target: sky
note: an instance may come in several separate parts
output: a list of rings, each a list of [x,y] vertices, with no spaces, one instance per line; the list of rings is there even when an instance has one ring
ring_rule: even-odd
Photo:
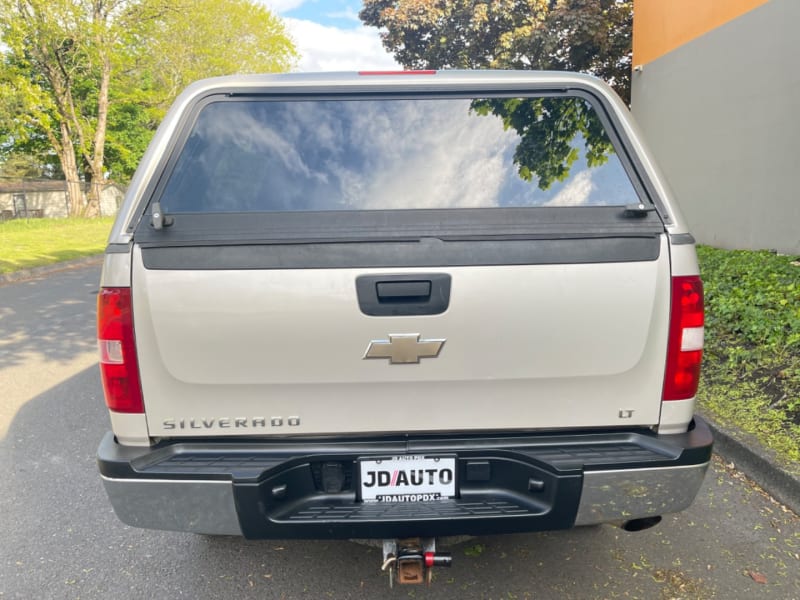
[[[377,29],[364,26],[358,18],[361,2],[357,0],[260,0],[284,20],[301,56],[296,71],[347,71],[369,69],[395,69],[399,68],[391,56],[382,48]]]

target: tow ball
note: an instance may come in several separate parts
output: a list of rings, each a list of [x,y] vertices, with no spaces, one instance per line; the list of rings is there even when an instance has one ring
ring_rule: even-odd
[[[398,540],[383,540],[383,559],[382,570],[388,572],[390,588],[394,586],[395,581],[401,584],[420,584],[424,582],[430,585],[434,567],[450,567],[452,563],[452,557],[450,553],[437,552],[435,538],[411,538]]]

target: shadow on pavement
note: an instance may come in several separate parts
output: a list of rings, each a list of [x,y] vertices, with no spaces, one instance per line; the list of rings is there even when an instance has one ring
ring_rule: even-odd
[[[66,361],[81,353],[95,351],[95,321],[96,299],[99,282],[99,267],[67,270],[53,276],[0,286],[0,370],[21,364],[30,356],[36,356],[49,361]]]

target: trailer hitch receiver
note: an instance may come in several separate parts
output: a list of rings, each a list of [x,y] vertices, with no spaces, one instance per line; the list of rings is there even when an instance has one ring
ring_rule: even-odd
[[[388,572],[390,587],[393,587],[395,581],[401,584],[420,584],[424,582],[430,585],[434,567],[450,567],[452,563],[452,557],[450,553],[436,552],[435,538],[410,538],[398,540],[383,540],[383,561],[382,570]]]

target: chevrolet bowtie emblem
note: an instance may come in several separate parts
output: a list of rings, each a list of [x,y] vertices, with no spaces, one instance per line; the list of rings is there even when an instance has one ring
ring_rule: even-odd
[[[408,364],[419,363],[421,358],[433,358],[438,356],[445,341],[444,339],[426,340],[420,340],[420,334],[389,334],[389,340],[375,340],[371,341],[363,358],[367,359],[378,358],[389,359],[391,364]]]

